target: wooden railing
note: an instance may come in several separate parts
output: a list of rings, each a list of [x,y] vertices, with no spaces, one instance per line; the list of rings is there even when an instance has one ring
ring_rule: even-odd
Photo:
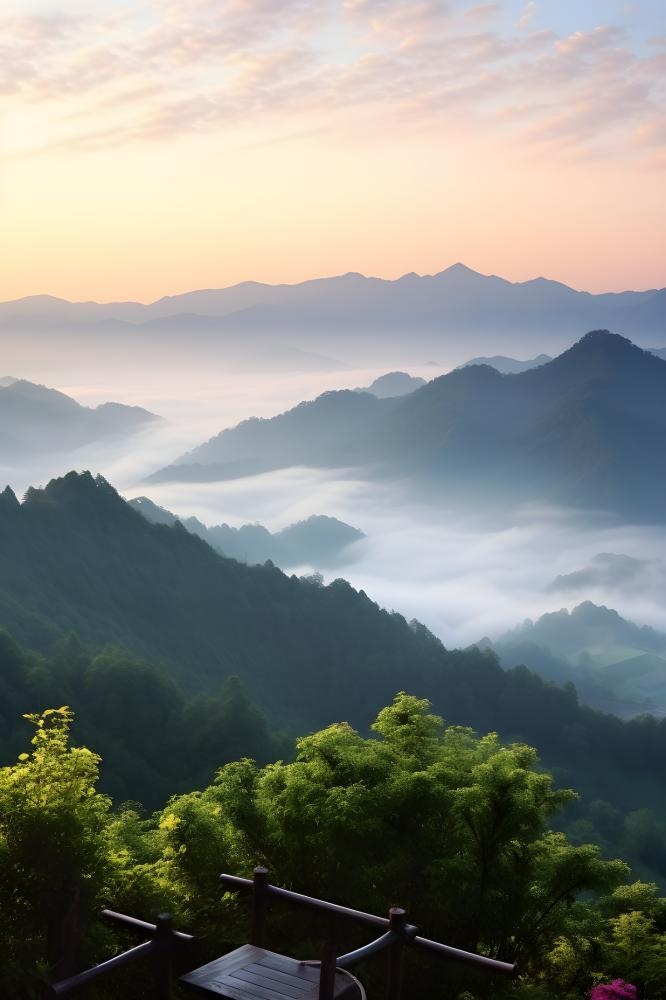
[[[388,951],[386,995],[387,1000],[400,1000],[403,956],[404,946],[409,945],[435,954],[440,958],[465,964],[489,973],[510,976],[515,975],[515,965],[459,949],[419,936],[417,928],[407,922],[405,910],[393,906],[385,918],[305,895],[270,884],[268,880],[269,870],[263,867],[256,867],[253,880],[226,874],[220,875],[220,882],[227,890],[252,892],[252,920],[251,943],[264,948],[267,907],[272,898],[313,909],[321,913],[343,918],[385,931],[382,935],[369,944],[337,957],[329,946],[322,961],[320,1000],[332,1000],[334,972],[335,968],[347,968],[382,951]]]
[[[401,991],[404,949],[409,946],[430,952],[441,958],[465,964],[491,974],[514,975],[515,965],[462,950],[419,936],[417,927],[408,923],[405,910],[399,907],[391,907],[386,918],[305,895],[270,884],[268,868],[256,867],[253,880],[226,874],[219,876],[224,889],[252,893],[251,944],[264,948],[268,904],[274,899],[310,908],[324,914],[347,919],[382,931],[379,937],[365,945],[342,955],[337,955],[332,945],[326,945],[321,963],[319,1000],[332,1000],[334,993],[335,969],[345,969],[383,952],[387,954],[386,1000],[399,1000]],[[168,1000],[171,995],[173,956],[179,945],[193,941],[193,936],[173,929],[171,916],[161,914],[153,924],[109,910],[102,910],[103,917],[126,929],[151,935],[149,940],[76,975],[45,986],[44,997],[65,996],[135,961],[148,959],[153,963],[154,1000]]]
[[[172,962],[174,953],[179,944],[190,942],[194,940],[193,936],[173,929],[171,915],[161,914],[153,924],[113,911],[106,909],[101,912],[103,917],[129,930],[151,934],[151,939],[80,973],[44,987],[45,997],[60,997],[74,992],[90,983],[140,959],[150,959],[153,964],[154,994],[155,1000],[169,1000],[171,995],[172,977]]]

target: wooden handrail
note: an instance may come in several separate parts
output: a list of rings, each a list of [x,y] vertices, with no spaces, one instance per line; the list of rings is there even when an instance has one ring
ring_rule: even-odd
[[[171,964],[171,953],[175,942],[190,942],[194,939],[192,935],[172,930],[171,917],[166,913],[158,916],[156,925],[115,911],[104,909],[102,916],[128,929],[151,934],[151,939],[119,954],[91,968],[47,986],[46,991],[48,996],[55,997],[62,996],[75,991],[98,978],[106,975],[118,968],[143,958],[153,957],[155,961],[156,996],[167,998],[170,994]]]
[[[408,931],[413,931],[412,937],[416,936],[417,928],[409,926],[405,928],[405,935],[401,934],[395,931],[390,930],[373,941],[353,951],[338,957],[337,962],[337,967],[345,969],[378,953],[394,945],[408,940]]]
[[[155,944],[152,940],[136,946],[93,967],[66,979],[58,981],[50,986],[51,996],[61,996],[81,987],[102,976],[111,972],[115,969],[152,954],[155,950]]]
[[[114,911],[105,908],[101,913],[104,918],[116,923],[130,930],[139,930],[147,933],[154,934],[157,930],[157,925]],[[172,933],[175,938],[184,942],[189,942],[194,940],[194,936],[183,932],[173,930]]]
[[[296,904],[308,906],[333,915],[344,917],[377,927],[388,928],[390,920],[375,915],[291,891],[268,883],[264,888],[267,894]],[[253,880],[225,874],[221,874],[220,879],[221,883],[231,889],[241,891],[251,891],[254,885]]]
[[[261,889],[265,895],[312,908],[319,911],[361,922],[367,925],[389,929],[391,923],[389,919],[295,892],[264,882]],[[473,966],[486,971],[503,975],[515,975],[516,965],[473,953],[415,935],[405,942],[415,947],[433,952],[443,958]],[[237,891],[252,891],[254,887],[253,880],[227,874],[220,874],[220,881],[224,886]]]
[[[413,939],[413,945],[434,952],[442,957],[453,961],[457,961],[472,965],[505,975],[513,975],[516,970],[515,964],[504,962],[484,956],[472,953],[425,938],[418,936]]]

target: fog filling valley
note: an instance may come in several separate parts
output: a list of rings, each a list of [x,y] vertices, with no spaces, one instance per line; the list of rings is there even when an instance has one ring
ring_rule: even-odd
[[[163,423],[125,440],[91,445],[72,454],[36,459],[16,467],[0,466],[0,476],[19,494],[75,467],[104,475],[127,499],[143,494],[182,517],[195,515],[208,526],[225,522],[234,527],[258,521],[273,532],[316,513],[334,516],[365,532],[366,537],[343,550],[335,566],[302,565],[282,567],[299,575],[321,570],[326,581],[342,576],[382,606],[423,622],[448,646],[467,645],[487,636],[493,638],[526,619],[588,600],[607,605],[637,623],[666,629],[666,608],[659,602],[666,577],[666,539],[662,528],[622,524],[605,514],[524,505],[508,515],[465,513],[426,503],[399,484],[363,482],[355,474],[297,468],[224,482],[145,484],[146,476],[204,440],[250,416],[270,416],[329,389],[364,386],[389,369],[383,366],[334,372],[262,373],[155,369],[105,373],[80,371],[76,381],[48,382],[86,406],[109,400],[143,406],[165,418]],[[583,571],[603,552],[636,559],[625,572],[588,572],[553,588],[554,579]],[[410,364],[405,370],[430,380],[443,372],[440,366]],[[38,382],[43,373],[19,373]]]

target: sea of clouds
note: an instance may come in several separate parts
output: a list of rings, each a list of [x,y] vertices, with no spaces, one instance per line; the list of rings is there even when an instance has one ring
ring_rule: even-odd
[[[78,380],[62,380],[55,386],[89,406],[108,400],[144,406],[166,418],[163,423],[127,440],[99,444],[65,455],[54,454],[10,468],[0,466],[1,487],[7,481],[19,495],[30,485],[40,485],[74,467],[102,474],[128,498],[142,494],[182,516],[194,515],[208,525],[225,522],[234,526],[258,521],[273,531],[313,514],[332,515],[362,530],[367,536],[344,551],[335,570],[323,569],[325,581],[341,575],[382,606],[423,622],[449,646],[470,644],[487,635],[494,638],[523,620],[588,599],[615,608],[629,619],[666,630],[666,609],[661,600],[666,579],[666,532],[660,527],[621,524],[603,512],[585,512],[527,505],[500,516],[493,512],[491,496],[485,511],[457,511],[421,500],[403,483],[368,483],[351,470],[335,472],[297,468],[228,482],[146,485],[146,477],[195,445],[250,415],[270,416],[328,389],[366,385],[387,367],[330,373],[263,373],[163,368],[150,371],[80,372]],[[589,583],[573,582],[553,589],[554,578],[585,570],[601,552],[638,559],[631,574],[592,574]],[[410,365],[410,372],[432,378],[442,370]],[[312,564],[284,568],[301,575],[323,568]]]

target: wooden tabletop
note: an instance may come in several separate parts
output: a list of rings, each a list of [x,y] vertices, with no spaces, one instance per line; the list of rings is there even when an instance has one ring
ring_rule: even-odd
[[[182,986],[201,996],[211,996],[233,1000],[317,1000],[319,989],[319,966],[306,963],[251,945],[244,946],[181,977],[179,981]],[[360,988],[349,974],[340,970],[336,973],[335,1000],[358,1000],[362,995]]]

